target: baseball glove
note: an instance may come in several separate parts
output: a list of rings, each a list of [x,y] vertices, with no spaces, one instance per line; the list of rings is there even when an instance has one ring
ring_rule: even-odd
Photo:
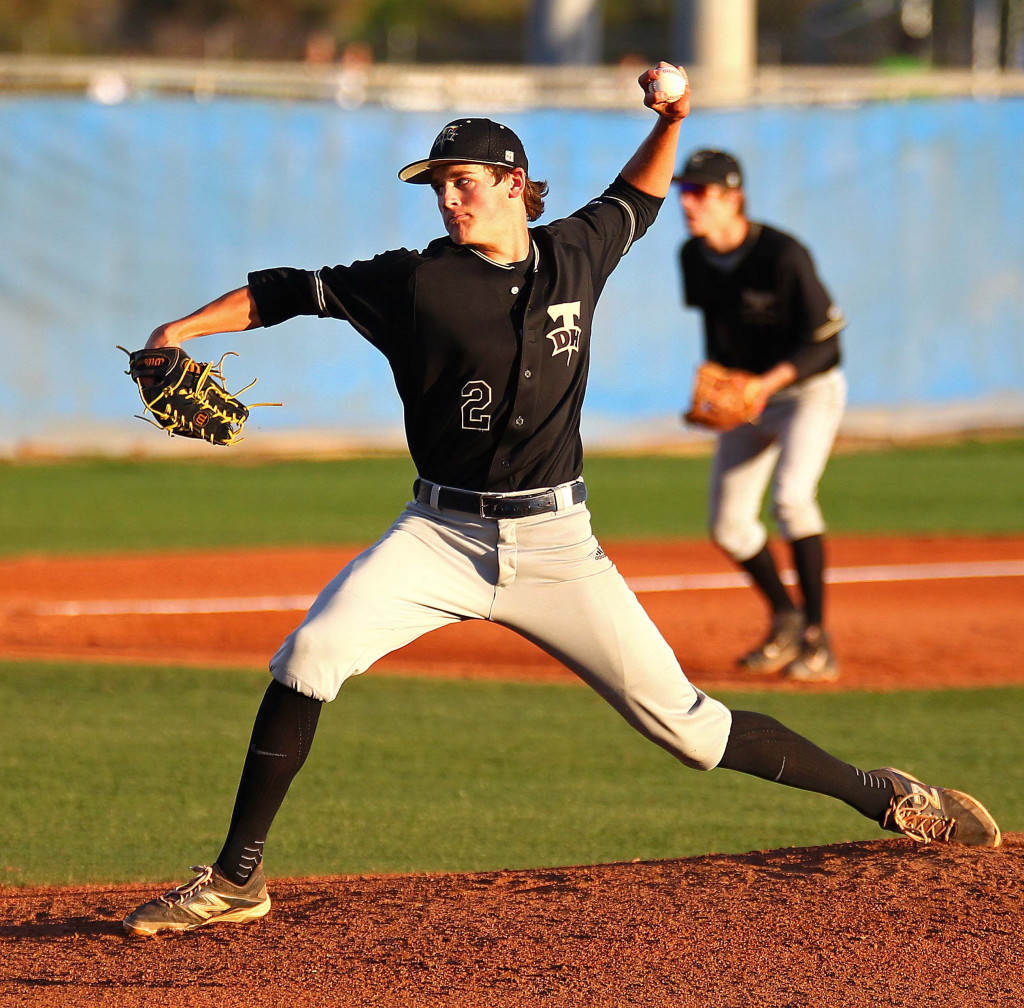
[[[231,352],[225,353],[216,364],[196,362],[178,346],[130,351],[118,346],[129,358],[129,369],[125,372],[136,383],[146,412],[155,419],[144,416],[139,417],[163,429],[170,435],[199,439],[218,445],[231,445],[241,440],[241,432],[251,410],[236,397],[255,384],[255,380],[232,396],[223,385],[223,361]],[[254,406],[282,405],[278,403],[261,403]]]
[[[691,406],[683,417],[687,422],[721,432],[729,431],[744,423],[756,421],[763,407],[760,397],[760,385],[758,376],[746,371],[728,368],[711,362],[704,362],[696,371],[691,399]]]

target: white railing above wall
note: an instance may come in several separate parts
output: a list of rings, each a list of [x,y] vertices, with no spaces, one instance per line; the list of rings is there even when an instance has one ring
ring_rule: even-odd
[[[540,108],[636,108],[636,78],[642,66],[556,67],[374,64],[360,65],[109,58],[50,57],[0,54],[0,93],[83,93],[104,104],[168,94],[191,95],[201,101],[223,96],[333,102],[349,108],[372,105],[420,111],[458,107],[471,100],[474,106],[508,110]],[[995,97],[1024,95],[1024,71],[925,71],[889,70],[878,68],[761,66],[744,94],[715,80],[698,66],[690,69],[696,103],[702,106],[824,104],[930,97]],[[581,82],[585,82],[587,95],[581,100]]]

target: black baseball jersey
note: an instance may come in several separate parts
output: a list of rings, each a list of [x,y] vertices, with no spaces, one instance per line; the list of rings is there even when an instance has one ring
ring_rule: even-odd
[[[795,364],[799,380],[835,365],[839,360],[838,334],[846,323],[820,280],[808,250],[793,237],[766,225],[752,222],[748,236],[740,248],[724,256],[713,252],[702,238],[691,238],[680,249],[685,302],[703,310],[705,326],[705,352],[707,359],[723,365],[762,374],[784,360]]]
[[[523,264],[501,265],[446,237],[434,240],[422,251],[392,250],[365,261],[314,271],[283,268],[251,272],[248,282],[263,325],[270,326],[302,314],[345,319],[388,358],[402,402],[409,449],[420,476],[435,483],[481,492],[505,492],[553,486],[579,477],[582,467],[580,419],[587,378],[593,313],[607,278],[634,241],[650,227],[663,201],[641,192],[619,177],[600,197],[567,218],[531,228],[531,255]]]

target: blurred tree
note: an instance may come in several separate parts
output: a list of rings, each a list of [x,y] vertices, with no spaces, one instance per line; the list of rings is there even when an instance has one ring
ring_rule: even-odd
[[[355,43],[378,59],[436,62],[513,63],[523,61],[526,22],[533,0],[307,0],[0,0],[0,51],[43,53],[143,54],[174,57],[335,60]],[[764,62],[825,62],[859,52],[858,62],[871,62],[900,53],[898,0],[759,0],[759,58]],[[605,63],[649,62],[668,57],[669,28],[676,5],[697,0],[603,0]],[[969,65],[973,4],[967,0],[933,0],[934,29],[927,48],[937,65]],[[806,51],[807,25],[827,10],[887,10],[896,31],[880,30],[881,19],[841,52]],[[1019,9],[1023,0],[999,0],[1003,29],[1024,19]]]
[[[102,51],[117,45],[121,0],[0,0],[0,51],[72,53],[88,49]]]

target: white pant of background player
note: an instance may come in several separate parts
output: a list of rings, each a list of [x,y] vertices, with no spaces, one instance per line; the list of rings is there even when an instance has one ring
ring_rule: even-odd
[[[846,403],[846,379],[837,367],[775,393],[756,424],[745,424],[719,436],[710,479],[708,520],[711,537],[730,557],[741,563],[757,555],[767,542],[768,532],[760,517],[764,496],[771,479],[772,513],[781,536],[790,542],[825,533],[826,527],[817,499],[818,485],[828,461]]]
[[[616,709],[628,723],[690,767],[709,770],[720,761],[731,728],[730,710],[693,686],[682,672],[673,652],[592,534],[589,511],[581,502],[556,512],[515,519],[486,519],[411,501],[386,534],[343,569],[318,597],[300,626],[288,637],[270,663],[275,679],[321,701],[331,701],[347,678],[364,671],[384,655],[441,626],[469,619],[485,619],[512,629],[563,663]]]

